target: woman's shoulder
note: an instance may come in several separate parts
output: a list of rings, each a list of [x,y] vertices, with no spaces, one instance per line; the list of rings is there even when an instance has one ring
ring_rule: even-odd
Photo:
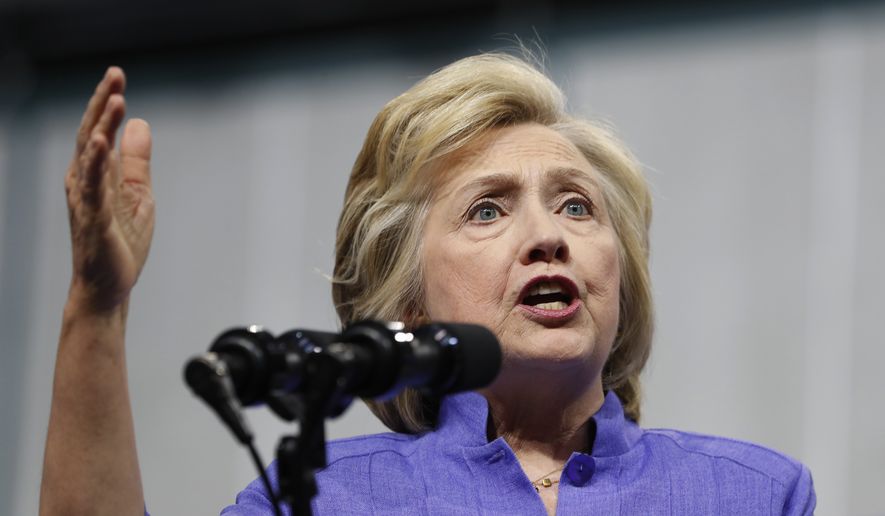
[[[687,478],[696,478],[700,473],[717,484],[719,489],[728,486],[739,492],[752,486],[757,488],[747,490],[755,492],[767,484],[773,502],[777,498],[784,514],[810,514],[815,504],[815,495],[810,471],[798,460],[772,448],[748,441],[699,433],[667,429],[644,429],[640,442],[651,454],[658,455],[668,463],[671,477],[677,477],[681,469]]]
[[[420,436],[416,435],[391,432],[380,433],[363,435],[332,440],[327,443],[327,465],[330,466],[336,462],[357,460],[380,453],[388,453],[405,457],[413,454]]]
[[[737,466],[769,476],[783,483],[787,483],[801,473],[804,467],[799,461],[777,450],[752,442],[731,438],[671,429],[652,428],[643,430],[643,440],[653,445],[666,447],[674,455],[698,456],[716,460],[724,460]]]
[[[382,470],[390,477],[409,477],[415,474],[415,463],[423,442],[422,436],[388,432],[332,440],[327,443],[326,452],[326,466],[317,471],[317,477],[327,485],[341,483],[345,486],[353,487],[354,477],[359,478],[361,482],[367,482],[370,474]]]
[[[414,453],[418,436],[391,432],[365,435],[328,441],[326,449],[326,466],[316,472],[316,477],[321,486],[319,494],[313,501],[314,510],[326,514],[351,514],[370,513],[372,508],[371,472],[384,462],[388,471],[408,470],[409,457]],[[222,514],[272,514],[269,497],[259,477],[238,494],[236,504],[223,509]],[[278,490],[277,461],[273,461],[267,470],[272,485]]]

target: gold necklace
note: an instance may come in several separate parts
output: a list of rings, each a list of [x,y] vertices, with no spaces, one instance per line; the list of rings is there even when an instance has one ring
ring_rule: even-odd
[[[535,488],[536,492],[540,492],[540,487],[548,488],[560,482],[558,478],[554,480],[548,477],[552,474],[564,470],[564,465],[558,468],[543,475],[539,478],[531,482],[532,486]]]

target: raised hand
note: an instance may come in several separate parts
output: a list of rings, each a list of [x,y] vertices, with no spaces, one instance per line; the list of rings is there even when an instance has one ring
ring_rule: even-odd
[[[124,343],[129,294],[147,259],[154,225],[154,207],[150,183],[151,136],[147,122],[132,119],[123,130],[119,151],[115,151],[115,135],[125,115],[125,79],[122,69],[111,67],[95,90],[83,117],[76,141],[76,149],[65,178],[72,241],[73,273],[69,297],[64,311],[57,355],[40,498],[40,516],[75,514],[145,514],[128,388]]]
[[[97,87],[83,116],[77,136],[75,152],[65,178],[72,241],[73,267],[70,301],[87,311],[105,312],[120,306],[127,298],[143,267],[148,254],[154,225],[154,209],[150,173],[151,136],[148,123],[135,118],[126,124],[118,151],[114,149],[116,133],[125,115],[125,77],[121,69],[111,66]]]

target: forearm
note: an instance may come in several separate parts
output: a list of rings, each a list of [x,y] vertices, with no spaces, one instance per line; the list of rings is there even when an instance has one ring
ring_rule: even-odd
[[[51,409],[45,454],[40,504],[40,515],[69,514],[143,514],[144,502],[136,450],[133,420],[128,390],[124,343],[127,303],[102,313],[86,310],[72,292],[65,309],[57,355]]]

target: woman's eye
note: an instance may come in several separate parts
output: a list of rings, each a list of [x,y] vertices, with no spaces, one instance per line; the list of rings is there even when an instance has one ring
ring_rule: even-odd
[[[565,204],[563,209],[566,215],[574,217],[584,217],[590,215],[591,211],[588,202],[580,200],[571,200]]]
[[[496,219],[501,216],[501,211],[496,205],[485,203],[476,206],[472,211],[471,209],[470,220],[482,222],[488,222]]]
[[[496,209],[491,207],[485,207],[480,209],[477,213],[478,219],[483,221],[492,220],[497,217],[498,214]]]

